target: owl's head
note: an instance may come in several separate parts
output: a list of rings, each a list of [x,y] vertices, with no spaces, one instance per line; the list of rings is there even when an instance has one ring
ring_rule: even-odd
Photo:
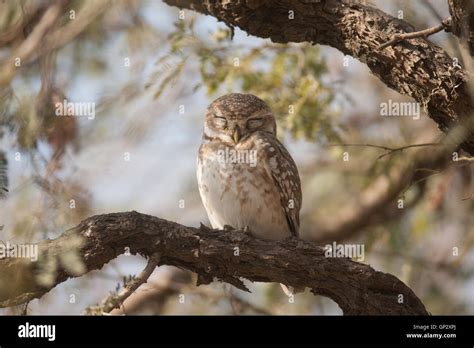
[[[204,135],[211,139],[216,138],[232,146],[245,139],[253,133],[259,131],[264,131],[276,135],[276,123],[274,115],[268,105],[261,99],[251,94],[231,93],[220,97],[210,104],[207,110],[204,128]]]

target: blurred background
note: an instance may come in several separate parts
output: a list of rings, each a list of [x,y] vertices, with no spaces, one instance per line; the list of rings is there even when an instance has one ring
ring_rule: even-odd
[[[303,187],[302,238],[322,243],[364,243],[366,262],[379,271],[395,274],[417,294],[431,314],[474,314],[474,165],[451,166],[403,190],[398,201],[381,204],[356,224],[341,226],[341,221],[360,210],[362,197],[377,191],[376,184],[411,160],[414,148],[391,152],[384,149],[438,141],[442,133],[423,112],[417,121],[411,117],[380,117],[380,103],[413,101],[387,88],[361,63],[329,47],[306,44],[281,45],[250,36],[236,28],[235,33],[214,18],[170,7],[158,0],[71,1],[64,6],[43,41],[13,70],[4,66],[29,35],[52,2],[35,0],[0,0],[0,170],[2,185],[9,189],[0,200],[0,240],[26,244],[56,237],[90,215],[134,210],[192,226],[209,223],[199,196],[195,173],[197,152],[201,139],[205,109],[212,100],[227,92],[250,92],[265,100],[277,114],[279,136],[298,164]],[[246,283],[253,293],[249,294],[221,283],[195,287],[195,275],[164,265],[116,313],[139,314],[343,314],[336,303],[308,292],[297,296],[292,304],[276,284]],[[103,268],[59,285],[41,299],[22,306],[0,310],[4,314],[82,314],[122,287],[124,279],[141,271],[146,261],[139,256],[123,255]],[[446,0],[380,1],[370,3],[395,16],[401,15],[418,30],[436,25],[449,14]],[[95,104],[95,117],[55,116],[55,103],[64,101]],[[444,32],[430,38],[455,57],[461,57],[457,40]]]

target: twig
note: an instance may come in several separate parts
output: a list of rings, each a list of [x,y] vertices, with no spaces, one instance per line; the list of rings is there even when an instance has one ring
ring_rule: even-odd
[[[228,295],[228,299],[234,314],[237,315],[241,314],[246,309],[250,310],[257,314],[262,315],[272,315],[272,313],[263,308],[257,306],[250,302],[243,299],[235,294],[232,288],[228,288],[224,287],[224,292]]]
[[[110,296],[103,301],[104,305],[100,307],[102,314],[106,313],[110,313],[114,309],[120,307],[125,300],[139,288],[142,284],[146,283],[148,279],[154,271],[160,260],[159,254],[155,254],[150,257],[146,266],[140,274],[132,280],[126,284],[122,290],[118,294],[114,294]]]
[[[441,146],[441,144],[437,143],[424,143],[420,144],[414,144],[388,150],[389,151],[381,155],[377,158],[377,160],[382,159],[382,158],[395,152],[402,151],[406,149],[412,148],[416,148],[426,146]]]
[[[140,288],[140,291],[135,292],[135,295],[129,298],[121,307],[110,312],[111,315],[117,315],[122,314],[126,315],[133,314],[143,314],[145,313],[160,314],[164,313],[164,309],[169,300],[174,297],[185,292],[186,287],[190,285],[194,286],[191,273],[176,268],[172,271],[163,273],[159,278],[148,282],[149,286]]]
[[[454,262],[450,262],[437,260],[431,260],[425,257],[416,255],[410,254],[405,253],[398,250],[371,250],[369,254],[374,254],[375,256],[388,257],[393,259],[394,257],[402,259],[407,262],[409,262],[420,267],[427,268],[437,271],[441,271],[447,273],[456,277],[470,277],[474,275],[474,268],[470,268],[462,269],[460,265],[455,264]]]
[[[387,150],[392,150],[392,148],[385,146],[372,144],[366,143],[351,143],[347,144],[330,144],[327,146],[336,146],[359,147],[369,147]]]
[[[377,160],[378,160],[386,156],[395,152],[402,151],[406,149],[413,148],[415,148],[427,146],[440,146],[443,144],[435,143],[429,143],[413,144],[395,148],[390,147],[386,146],[367,143],[353,143],[349,144],[331,144],[328,146],[342,146],[363,147],[368,147],[380,149],[388,151],[378,157]]]
[[[474,162],[474,157],[460,157],[454,162]]]
[[[417,173],[421,172],[425,172],[430,173],[417,180],[413,180],[400,194],[400,197],[402,197],[414,186],[427,180],[432,177],[432,176],[437,175],[443,172],[443,170],[434,170],[427,168],[418,168],[413,172]]]
[[[440,25],[420,31],[407,33],[395,34],[392,39],[379,46],[380,51],[381,50],[387,47],[394,45],[403,40],[412,39],[422,37],[427,37],[443,30],[449,29],[451,26],[451,21],[452,23],[451,17],[447,17],[449,18],[444,19]]]

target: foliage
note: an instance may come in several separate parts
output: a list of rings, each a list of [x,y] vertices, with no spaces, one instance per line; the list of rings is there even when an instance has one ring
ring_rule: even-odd
[[[194,88],[205,87],[209,97],[214,98],[221,94],[239,91],[255,94],[271,105],[277,117],[279,128],[284,131],[288,130],[295,138],[303,137],[308,140],[329,141],[339,141],[339,135],[334,126],[336,113],[330,108],[334,98],[334,89],[323,81],[328,69],[318,47],[307,44],[280,45],[269,42],[255,47],[239,46],[232,42],[232,35],[229,29],[218,28],[211,36],[212,40],[207,40],[196,33],[194,29],[194,22],[181,20],[175,23],[176,30],[168,36],[170,50],[157,61],[157,65],[165,66],[155,75],[162,77],[156,88],[155,97],[160,97],[165,87],[177,79],[187,62],[196,59],[202,81]]]

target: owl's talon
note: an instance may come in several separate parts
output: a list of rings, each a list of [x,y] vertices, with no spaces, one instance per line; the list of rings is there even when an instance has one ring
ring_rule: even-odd
[[[232,231],[236,229],[230,225],[224,225],[223,228],[224,231]]]
[[[246,225],[243,230],[244,233],[250,234],[251,232],[250,227],[247,225]]]

